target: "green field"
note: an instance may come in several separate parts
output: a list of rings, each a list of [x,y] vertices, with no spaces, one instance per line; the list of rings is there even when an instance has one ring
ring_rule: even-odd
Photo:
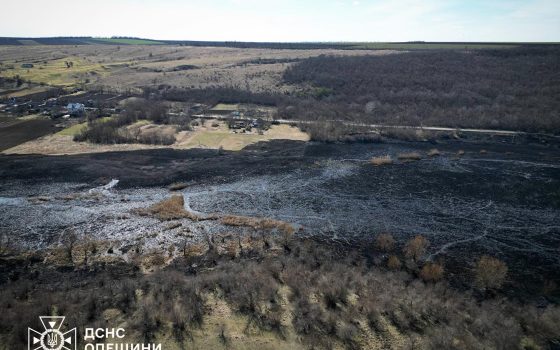
[[[83,122],[83,123],[76,124],[67,128],[64,129],[57,133],[56,134],[56,135],[63,136],[73,136],[80,133],[81,132],[87,128],[87,122]],[[109,120],[113,117],[105,117],[98,119],[98,121],[104,122]]]
[[[0,71],[0,77],[6,77],[10,78],[18,76],[25,80],[37,83],[42,83],[55,86],[72,86],[78,84],[80,80],[86,79],[88,76],[105,74],[108,69],[100,64],[87,61],[78,57],[67,57],[62,59],[57,59],[39,63],[34,63],[34,68],[21,68],[21,62],[4,62],[4,65],[9,68]],[[72,66],[68,68],[65,62],[72,62]]]
[[[239,104],[238,104],[219,103],[218,104],[214,106],[211,110],[218,111],[231,111],[229,110],[235,111],[239,109]]]

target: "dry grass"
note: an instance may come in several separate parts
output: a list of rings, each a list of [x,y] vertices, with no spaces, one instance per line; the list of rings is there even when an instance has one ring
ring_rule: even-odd
[[[427,154],[429,157],[433,157],[441,155],[441,152],[437,149],[434,148],[434,149],[429,150],[427,153]]]
[[[19,62],[10,62],[12,69],[7,69],[0,72],[0,76],[5,77],[14,77],[18,75],[22,78],[37,83],[43,83],[58,86],[74,86],[86,80],[93,81],[109,73],[108,69],[100,64],[85,60],[75,56],[68,57],[59,59],[51,59],[41,62],[36,62],[34,68],[22,68]],[[65,62],[73,62],[73,67],[67,67]]]
[[[374,157],[370,159],[370,163],[376,166],[388,165],[393,164],[393,161],[390,155],[386,155],[384,156]]]
[[[235,240],[228,240],[224,246],[224,250],[225,254],[233,259],[238,257],[240,253],[241,248],[239,242]]]
[[[184,205],[184,201],[183,196],[179,195],[175,195],[171,197],[153,205],[145,209],[141,209],[137,210],[138,214],[146,216],[152,216],[157,218],[162,221],[173,220],[179,219],[186,218],[197,221],[202,218],[192,213],[185,210]]]
[[[309,135],[303,132],[299,128],[282,125],[274,125],[262,135],[255,132],[249,133],[235,133],[223,128],[212,130],[204,128],[198,128],[193,131],[182,131],[176,132],[176,126],[162,126],[144,125],[140,128],[136,128],[140,133],[138,137],[145,140],[175,137],[175,143],[168,145],[134,143],[120,144],[96,144],[88,142],[75,142],[72,136],[65,134],[74,132],[72,130],[57,134],[49,135],[23,143],[1,152],[8,154],[47,154],[51,155],[96,153],[118,151],[128,151],[146,149],[158,149],[162,148],[185,149],[201,148],[220,149],[231,151],[238,151],[249,145],[259,142],[282,139],[300,141],[309,141]]]
[[[188,185],[184,183],[174,183],[170,185],[169,184],[168,189],[171,191],[177,191],[182,190],[188,187]]]
[[[158,252],[152,252],[152,253],[145,255],[140,259],[139,264],[140,268],[144,271],[146,272],[150,272],[163,266],[166,264],[166,259],[164,255],[162,253]]]
[[[202,255],[207,251],[207,247],[203,244],[198,244],[192,243],[190,244],[185,242],[181,248],[182,252],[184,258],[189,258]]]
[[[410,152],[408,153],[401,153],[397,156],[399,160],[404,161],[417,161],[422,159],[422,156],[417,152]]]
[[[251,132],[235,133],[225,128],[222,122],[218,128],[198,127],[192,132],[177,135],[177,142],[172,146],[175,148],[184,149],[197,148],[220,149],[231,151],[237,151],[242,149],[251,144],[259,142],[282,139],[300,141],[309,141],[309,135],[302,131],[298,128],[283,124],[279,125],[273,125],[261,135],[255,129]]]

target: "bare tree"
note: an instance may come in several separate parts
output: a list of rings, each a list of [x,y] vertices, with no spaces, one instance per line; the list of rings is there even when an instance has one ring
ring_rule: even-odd
[[[421,235],[418,235],[408,241],[405,246],[403,250],[404,255],[408,258],[413,259],[416,263],[425,254],[426,250],[429,245],[429,241]]]
[[[507,275],[508,269],[507,265],[502,261],[496,258],[485,255],[478,260],[475,269],[475,285],[482,290],[493,289],[499,289],[505,281]]]
[[[392,235],[388,233],[382,233],[377,236],[375,242],[375,247],[379,250],[386,252],[392,251],[394,249],[395,241]]]

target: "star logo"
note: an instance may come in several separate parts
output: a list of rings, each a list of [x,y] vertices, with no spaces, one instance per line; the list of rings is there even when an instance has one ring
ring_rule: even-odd
[[[64,316],[39,316],[44,329],[43,333],[28,327],[28,350],[76,350],[76,327],[64,333],[60,330],[65,318]]]

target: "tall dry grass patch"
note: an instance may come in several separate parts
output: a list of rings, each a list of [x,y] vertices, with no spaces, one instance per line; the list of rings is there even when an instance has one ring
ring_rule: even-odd
[[[197,222],[201,218],[198,216],[185,210],[184,205],[184,199],[182,195],[175,195],[171,197],[155,204],[145,209],[141,209],[137,210],[138,214],[146,216],[152,216],[157,218],[163,221],[180,219],[187,218]]]
[[[430,149],[427,153],[427,154],[429,157],[433,157],[441,155],[441,152],[437,149],[433,148],[435,149]]]
[[[401,153],[397,156],[399,160],[407,162],[412,161],[417,161],[422,159],[422,156],[417,152],[410,152],[406,153]]]
[[[393,161],[390,155],[386,155],[384,156],[374,157],[370,159],[370,163],[376,166],[388,165],[393,164]]]

